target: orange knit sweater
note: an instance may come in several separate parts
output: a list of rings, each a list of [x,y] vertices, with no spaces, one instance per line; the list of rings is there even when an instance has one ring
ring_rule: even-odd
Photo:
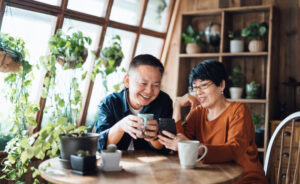
[[[187,116],[185,124],[182,126],[180,122],[176,122],[177,132],[182,133],[190,139],[198,140],[208,148],[208,152],[203,161],[205,163],[216,163],[221,162],[234,161],[244,168],[244,174],[242,179],[236,183],[238,184],[247,183],[259,183],[263,184],[268,183],[263,170],[262,166],[259,161],[257,149],[254,138],[254,127],[249,110],[246,105],[233,101],[221,115],[212,121],[208,121],[206,117],[207,117],[208,110],[199,106],[192,110]]]

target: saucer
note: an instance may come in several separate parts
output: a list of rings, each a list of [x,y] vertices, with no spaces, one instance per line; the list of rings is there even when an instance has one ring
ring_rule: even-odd
[[[103,166],[102,164],[99,166],[102,171],[121,171],[122,170],[122,166],[120,165],[116,167],[111,167]]]

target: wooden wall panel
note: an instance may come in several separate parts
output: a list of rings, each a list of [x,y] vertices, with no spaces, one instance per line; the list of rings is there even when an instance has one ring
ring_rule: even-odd
[[[293,88],[285,86],[283,83],[288,81],[289,77],[296,79],[296,81],[300,82],[300,59],[299,55],[300,51],[300,24],[299,26],[300,18],[300,0],[258,0],[254,3],[261,3],[262,5],[273,4],[276,8],[278,12],[278,17],[275,21],[279,28],[275,30],[277,36],[273,41],[274,47],[277,46],[278,53],[274,53],[279,60],[277,64],[279,69],[278,72],[278,80],[271,78],[271,82],[275,82],[278,87],[278,97],[281,103],[286,103],[285,113],[277,113],[277,116],[271,118],[277,119],[293,112],[300,110],[300,85],[296,90],[296,95],[297,99],[294,99]],[[165,66],[166,72],[163,78],[162,87],[163,90],[170,94],[173,99],[176,97],[176,88],[178,73],[178,58],[180,42],[181,22],[181,13],[183,12],[207,9],[215,9],[223,6],[230,6],[229,1],[223,0],[181,0],[170,44],[170,49],[167,56]],[[255,2],[251,0],[232,0],[244,6]],[[275,110],[280,112],[280,106],[278,105]],[[292,104],[296,101],[296,105]]]

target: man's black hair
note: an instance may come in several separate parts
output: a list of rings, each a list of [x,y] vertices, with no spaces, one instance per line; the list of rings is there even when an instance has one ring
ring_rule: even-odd
[[[192,70],[189,77],[189,85],[192,86],[194,80],[200,79],[201,80],[209,80],[213,82],[216,86],[220,86],[220,85],[223,80],[226,82],[228,77],[224,66],[222,63],[216,60],[206,60],[196,65]]]
[[[153,56],[148,54],[140,54],[142,55],[135,56],[129,66],[129,72],[132,69],[134,69],[141,65],[147,65],[152,66],[158,68],[162,76],[164,72],[164,67],[160,61],[160,60]]]

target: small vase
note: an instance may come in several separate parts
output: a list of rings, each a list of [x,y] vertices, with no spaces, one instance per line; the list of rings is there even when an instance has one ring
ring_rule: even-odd
[[[199,53],[201,50],[201,48],[198,44],[194,43],[188,43],[186,46],[186,53],[189,54]]]
[[[230,93],[231,99],[241,99],[243,90],[243,88],[239,87],[230,87]]]
[[[230,43],[230,52],[233,53],[243,52],[244,50],[244,41],[242,40],[231,40]]]
[[[259,98],[260,90],[260,84],[256,82],[251,82],[248,84],[246,84],[246,98],[250,99],[254,99]]]
[[[260,40],[251,40],[249,43],[248,48],[250,52],[259,52],[264,51],[265,47],[264,41]]]

